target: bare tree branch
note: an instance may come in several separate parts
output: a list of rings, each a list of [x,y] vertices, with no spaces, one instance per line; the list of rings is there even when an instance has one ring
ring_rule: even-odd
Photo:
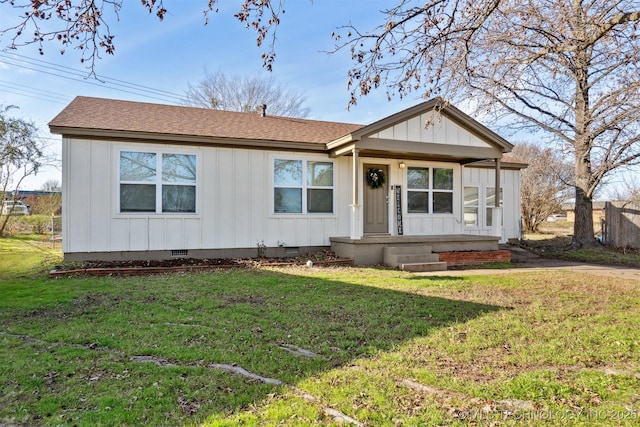
[[[291,117],[306,117],[309,113],[309,109],[303,106],[305,99],[304,95],[281,85],[275,82],[271,77],[267,78],[235,76],[230,76],[221,71],[211,73],[205,70],[205,77],[197,83],[188,85],[183,103],[192,106],[230,111],[249,112],[260,112],[261,105],[266,105],[268,115]]]
[[[518,143],[512,153],[513,157],[528,163],[528,167],[521,172],[520,186],[521,198],[521,212],[525,232],[537,232],[540,226],[550,215],[559,212],[562,203],[569,199],[569,186],[568,182],[572,182],[571,175],[571,168],[558,153],[550,149],[544,149],[532,143]]]

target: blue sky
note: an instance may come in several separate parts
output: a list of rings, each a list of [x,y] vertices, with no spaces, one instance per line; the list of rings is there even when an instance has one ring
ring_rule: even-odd
[[[6,36],[0,39],[0,105],[18,105],[13,114],[33,121],[38,125],[42,137],[50,143],[50,152],[60,158],[60,136],[49,134],[47,123],[76,96],[92,96],[150,102],[169,103],[183,95],[189,82],[196,83],[204,77],[205,68],[212,72],[221,70],[230,75],[257,76],[269,77],[269,73],[262,66],[261,49],[256,47],[255,32],[247,29],[232,16],[240,8],[241,0],[221,0],[220,12],[210,14],[208,25],[204,25],[204,10],[207,0],[163,0],[168,12],[163,22],[146,12],[138,0],[125,0],[118,20],[110,20],[111,33],[115,35],[116,50],[113,56],[104,54],[97,62],[96,73],[107,78],[108,84],[90,78],[77,50],[69,49],[60,56],[60,44],[53,42],[45,43],[45,55],[39,55],[36,46],[25,46],[16,51],[5,50],[9,40]],[[353,23],[357,28],[370,29],[382,22],[381,10],[396,3],[388,0],[288,0],[277,34],[277,57],[272,75],[276,81],[304,94],[311,119],[367,124],[423,101],[418,91],[402,100],[396,97],[389,102],[383,89],[371,93],[348,111],[347,71],[352,64],[348,51],[327,54],[335,46],[330,34],[339,26]],[[62,179],[59,169],[49,167],[23,183],[22,189],[39,189],[47,179]],[[0,28],[6,28],[15,23],[17,13],[5,4],[0,4]],[[514,142],[534,137],[505,135]],[[616,186],[624,174],[619,173],[609,181]],[[139,90],[141,85],[155,90]]]
[[[116,42],[115,56],[103,54],[96,67],[97,74],[108,78],[108,84],[87,77],[89,73],[79,61],[80,55],[76,49],[67,49],[64,55],[59,55],[60,46],[53,42],[45,44],[45,55],[39,55],[35,46],[27,46],[14,51],[4,49],[9,42],[6,36],[0,40],[0,104],[19,106],[12,114],[34,121],[38,126],[42,137],[49,138],[51,153],[60,156],[60,136],[49,134],[47,123],[76,96],[93,96],[151,102],[168,103],[184,94],[189,82],[196,83],[204,77],[204,70],[214,71],[221,70],[230,75],[269,76],[262,66],[261,49],[256,47],[255,33],[247,29],[233,17],[241,1],[223,1],[218,14],[210,14],[208,25],[204,25],[203,11],[207,0],[164,0],[168,12],[163,22],[148,14],[138,1],[125,0],[119,21],[113,20],[110,26]],[[314,119],[367,124],[420,102],[420,93],[402,100],[395,98],[389,103],[383,90],[369,95],[348,111],[347,71],[351,64],[348,51],[330,55],[326,53],[335,46],[330,34],[339,26],[351,23],[366,30],[381,22],[380,10],[389,6],[389,1],[373,0],[289,0],[277,33],[277,57],[272,75],[278,82],[306,95],[305,105],[311,109],[309,118]],[[38,189],[46,179],[61,179],[60,170],[47,168],[23,184],[22,189]],[[5,28],[15,21],[15,12],[6,5],[0,5],[0,28]],[[153,93],[137,90],[139,85],[168,92],[175,95]]]

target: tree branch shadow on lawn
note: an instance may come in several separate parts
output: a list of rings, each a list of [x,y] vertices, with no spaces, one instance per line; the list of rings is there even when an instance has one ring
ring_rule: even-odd
[[[13,347],[17,361],[23,353],[34,359],[30,365],[34,371],[17,376],[11,396],[0,399],[1,406],[18,405],[29,410],[31,420],[54,421],[54,416],[81,425],[112,420],[117,413],[121,423],[140,422],[164,425],[202,422],[210,417],[227,417],[271,396],[281,387],[293,386],[304,379],[392,349],[415,338],[426,336],[439,329],[503,309],[502,307],[422,295],[365,283],[373,277],[355,274],[348,276],[352,283],[288,271],[249,270],[197,274],[126,278],[72,278],[49,282],[48,286],[76,286],[81,290],[73,301],[19,311],[6,311],[2,317],[4,336],[20,342]],[[38,403],[43,400],[55,400],[57,393],[73,393],[74,397],[65,396],[65,410],[42,409]],[[33,378],[40,378],[36,393],[20,382],[34,383]],[[157,394],[151,400],[143,398],[151,385]],[[240,375],[226,367],[237,367],[255,376]],[[46,368],[37,361],[46,357]],[[69,406],[70,401],[79,402],[75,408]],[[105,401],[109,401],[108,411],[103,410]],[[47,380],[54,372],[56,381]],[[7,371],[25,368],[14,366]]]

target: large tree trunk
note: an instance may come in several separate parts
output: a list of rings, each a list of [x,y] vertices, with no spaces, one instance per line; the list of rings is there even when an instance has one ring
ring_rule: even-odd
[[[575,143],[575,210],[574,233],[571,248],[576,249],[586,247],[594,247],[597,243],[594,236],[593,214],[591,183],[592,176],[591,165],[591,150],[590,145],[581,134]]]
[[[591,60],[588,48],[577,50],[574,60],[574,77],[576,85],[575,90],[575,139],[573,143],[575,151],[575,210],[574,233],[571,247],[575,249],[585,247],[591,247],[597,245],[594,236],[592,198],[593,188],[591,184],[593,178],[591,164],[592,137],[590,127],[592,120],[590,107],[589,78],[589,72]],[[581,0],[573,0],[575,26],[573,30],[576,40],[586,40],[585,18],[583,6]]]
[[[594,237],[593,211],[592,204],[592,198],[585,193],[580,187],[576,186],[575,191],[575,211],[574,234],[571,246],[576,249],[586,247],[594,247],[597,243]]]

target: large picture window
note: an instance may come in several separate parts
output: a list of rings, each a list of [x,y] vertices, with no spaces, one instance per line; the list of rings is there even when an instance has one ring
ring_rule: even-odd
[[[333,195],[334,179],[332,162],[312,161],[281,159],[275,159],[273,164],[274,202],[274,213],[333,213],[333,207],[334,199]]]
[[[127,213],[196,213],[196,155],[147,152],[121,151],[119,161],[120,201],[120,212]]]
[[[407,168],[407,207],[408,213],[421,213],[428,214],[453,213],[453,169],[445,168],[413,167]]]

